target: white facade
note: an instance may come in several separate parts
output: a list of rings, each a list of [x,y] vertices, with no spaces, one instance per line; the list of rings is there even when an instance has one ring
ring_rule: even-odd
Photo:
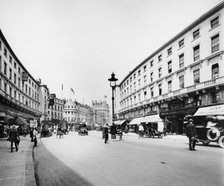
[[[120,84],[120,109],[118,113],[121,118],[132,118],[149,115],[153,113],[158,113],[168,121],[168,116],[171,123],[177,122],[181,123],[185,114],[190,113],[194,113],[195,109],[201,106],[223,103],[224,97],[224,61],[223,57],[224,49],[224,1],[203,15],[198,19],[162,46],[142,62],[126,76]]]

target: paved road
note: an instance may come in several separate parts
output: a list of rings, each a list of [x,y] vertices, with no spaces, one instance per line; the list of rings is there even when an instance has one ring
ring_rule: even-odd
[[[49,138],[43,138],[39,147],[35,149],[36,169],[39,177],[39,181],[38,185],[46,185],[46,183],[54,185],[94,185],[99,186],[114,185],[118,186],[143,185],[150,185],[161,186],[165,185],[192,186],[204,185],[213,186],[220,186],[224,184],[223,173],[223,149],[216,146],[212,147],[197,146],[197,151],[188,151],[187,139],[166,138],[160,139],[148,139],[150,138],[140,139],[134,135],[124,135],[124,141],[110,140],[108,144],[104,144],[100,132],[93,131],[87,136],[78,136],[76,132],[65,135],[63,139],[59,139],[54,136]]]

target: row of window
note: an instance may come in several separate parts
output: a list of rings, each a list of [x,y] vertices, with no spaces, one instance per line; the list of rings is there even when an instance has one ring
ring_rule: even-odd
[[[219,43],[219,33],[211,38],[211,53],[213,53],[219,51],[220,46]],[[200,45],[198,45],[193,48],[193,61],[196,61],[200,59]],[[216,17],[210,21],[210,25],[211,29],[213,29],[220,25],[219,20],[219,16]],[[125,82],[121,85],[121,89],[123,89],[127,85],[133,81],[131,80],[136,79],[136,73],[133,74],[133,79],[132,78],[132,77]],[[192,36],[194,40],[200,37],[200,30],[199,28],[193,32],[192,35]],[[181,54],[179,57],[179,66],[180,68],[184,67],[184,54]],[[168,64],[168,73],[172,73],[172,61],[169,61]],[[182,48],[184,45],[184,39],[183,39],[178,42],[179,48]],[[171,47],[167,49],[167,54],[169,57],[172,53],[172,47]],[[154,65],[154,60],[151,60],[149,63],[150,67],[152,68]],[[158,62],[161,62],[162,60],[162,54],[158,55]],[[143,68],[143,72],[146,72],[147,70],[147,65],[144,65]],[[139,69],[137,73],[139,77],[141,74],[141,69]],[[161,76],[161,70],[160,68],[159,79]]]
[[[26,106],[27,106],[33,109],[38,110],[38,106],[37,102],[35,102],[25,96],[15,89],[14,89],[0,78],[0,90],[2,90],[12,98],[25,105]]]
[[[212,79],[218,78],[219,76],[219,66],[217,62],[216,64],[212,65],[211,69],[212,73]],[[195,84],[201,83],[200,82],[200,70],[199,68],[193,71],[193,79]],[[179,89],[183,89],[185,86],[184,81],[185,83],[185,80],[184,75],[180,75],[182,76],[179,76]],[[168,88],[168,93],[173,91],[172,88],[172,80],[168,80],[167,82]],[[162,83],[159,83],[158,86],[158,95],[162,95],[163,94],[162,89]],[[150,87],[151,97],[152,99],[154,96],[154,86]],[[121,98],[126,97],[126,91],[124,91],[124,94],[121,94]],[[147,93],[146,89],[144,92],[144,99],[146,99]],[[138,94],[139,98],[139,101],[141,101],[141,93]],[[129,92],[127,88],[127,95],[129,95]],[[130,90],[130,95],[132,92],[132,90]],[[136,99],[136,96],[134,96],[134,99]]]

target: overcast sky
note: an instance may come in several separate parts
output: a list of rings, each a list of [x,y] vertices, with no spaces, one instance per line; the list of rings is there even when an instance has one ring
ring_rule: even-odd
[[[72,98],[90,105],[92,100],[103,100],[106,94],[108,103],[111,97],[111,90],[108,79],[113,71],[120,83],[128,73],[158,48],[198,18],[217,4],[222,0],[0,0],[0,27],[9,44],[18,58],[35,79],[41,78],[43,84],[47,85],[51,93],[56,93],[57,97]],[[71,87],[74,91],[75,95],[71,95]],[[63,83],[63,93],[61,89]]]

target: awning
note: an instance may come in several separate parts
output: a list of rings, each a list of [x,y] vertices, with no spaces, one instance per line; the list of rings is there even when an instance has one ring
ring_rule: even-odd
[[[113,122],[115,123],[113,124],[117,125],[121,125],[127,120],[118,120]]]
[[[217,106],[213,106],[207,107],[199,108],[195,114],[193,115],[196,116],[201,116],[216,115],[224,115],[224,105],[215,105]]]
[[[23,118],[19,116],[17,116],[16,120],[16,124],[19,125],[28,125],[29,127],[29,123]]]
[[[140,118],[136,118],[132,119],[130,123],[127,125],[136,125],[140,124],[143,118],[141,116]]]
[[[155,123],[164,121],[160,118],[159,114],[155,115],[145,116],[144,119],[143,117],[141,122],[150,123]]]

